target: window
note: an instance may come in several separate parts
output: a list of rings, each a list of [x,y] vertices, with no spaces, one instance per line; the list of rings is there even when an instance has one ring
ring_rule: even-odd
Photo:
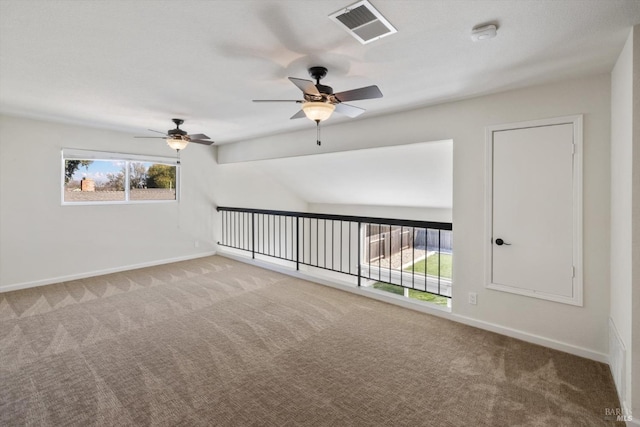
[[[62,154],[62,204],[92,204],[162,202],[178,200],[179,167],[176,159],[170,158],[144,156],[129,154],[63,149]]]

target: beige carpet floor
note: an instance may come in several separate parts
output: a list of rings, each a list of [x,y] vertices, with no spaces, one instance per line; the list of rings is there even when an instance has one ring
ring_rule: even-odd
[[[0,426],[153,426],[595,426],[616,424],[606,420],[605,409],[619,407],[609,370],[606,365],[524,342],[240,263],[220,256],[212,257],[0,294]]]

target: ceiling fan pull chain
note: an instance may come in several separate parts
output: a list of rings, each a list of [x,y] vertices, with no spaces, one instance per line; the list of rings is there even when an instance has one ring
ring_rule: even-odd
[[[319,146],[321,145],[320,134],[320,120],[316,120],[317,128],[317,145]]]

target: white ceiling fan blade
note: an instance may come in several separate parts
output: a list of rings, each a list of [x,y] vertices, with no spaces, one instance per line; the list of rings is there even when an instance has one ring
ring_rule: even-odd
[[[289,80],[293,83],[305,93],[312,95],[320,95],[320,93],[313,82],[309,80],[301,79],[297,78],[289,77]]]
[[[366,111],[366,110],[361,108],[350,105],[349,104],[339,103],[340,104],[336,104],[336,106],[335,111],[339,113],[347,116],[353,118],[358,116]]]
[[[348,101],[370,99],[379,98],[383,97],[382,93],[378,87],[374,85],[366,87],[360,88],[337,93],[335,95],[336,98],[342,102]]]
[[[303,110],[300,110],[289,119],[294,119],[306,117],[306,116]]]

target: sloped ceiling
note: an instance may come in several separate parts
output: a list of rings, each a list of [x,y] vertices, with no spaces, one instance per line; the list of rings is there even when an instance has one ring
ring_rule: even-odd
[[[172,127],[171,117],[185,118],[184,128],[191,133],[205,133],[221,144],[313,126],[307,119],[288,120],[300,107],[296,104],[255,104],[251,99],[299,99],[300,91],[287,80],[288,76],[307,78],[307,67],[322,64],[330,69],[324,83],[340,91],[377,83],[385,98],[351,103],[368,110],[361,118],[565,78],[610,71],[631,26],[640,22],[640,0],[429,0],[371,0],[372,4],[398,29],[398,33],[363,46],[327,17],[353,2],[349,0],[248,0],[218,1],[172,0],[154,1],[1,0],[0,5],[0,112],[10,114],[119,130],[135,135],[148,134],[148,128],[164,131]],[[469,37],[472,27],[488,23],[498,24],[498,38],[474,44]],[[349,119],[335,115],[326,125]],[[134,143],[156,143],[151,139]]]
[[[453,142],[448,140],[360,150],[258,161],[252,163],[252,167],[261,170],[278,181],[307,203],[388,206],[421,207],[448,209],[452,208]]]

